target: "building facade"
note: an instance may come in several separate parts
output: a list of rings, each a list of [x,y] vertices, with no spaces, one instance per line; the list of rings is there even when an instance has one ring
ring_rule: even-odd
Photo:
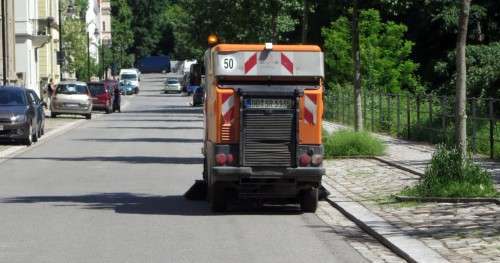
[[[59,42],[60,40],[58,27],[59,23],[58,9],[59,5],[59,0],[38,0],[38,22],[47,25],[44,29],[48,31],[44,33],[51,38],[43,46],[38,49],[38,72],[39,82],[42,88],[46,86],[50,81],[51,79],[55,82],[60,79],[60,73],[61,75],[60,67],[57,62],[57,54],[59,50]]]
[[[90,56],[95,59],[96,63],[99,62],[99,57],[100,35],[101,35],[100,28],[100,1],[96,0],[88,0],[88,6],[86,14],[86,29],[89,39],[89,44]]]
[[[0,12],[0,15],[5,14],[6,25],[5,40],[0,41],[0,52],[3,50],[3,45],[6,44],[6,62],[7,84],[16,84],[17,80],[16,72],[15,55],[15,48],[16,44],[15,37],[15,28],[14,5],[14,0],[4,0],[5,10],[7,12]],[[4,63],[2,54],[0,53],[0,78],[0,83],[3,84],[3,67]],[[0,25],[0,36],[1,38],[3,28]],[[2,16],[0,20],[5,19]]]
[[[109,47],[111,44],[112,35],[111,18],[111,5],[110,0],[102,0],[100,1],[101,13],[100,11],[101,17],[101,31],[100,29],[101,34],[102,44]]]
[[[50,37],[48,34],[49,30],[47,30],[48,24],[43,20],[38,20],[38,1],[32,0],[15,0],[14,10],[15,18],[16,45],[15,48],[16,72],[19,84],[35,91],[40,95],[40,91],[41,85],[39,80],[38,67],[39,56],[38,55],[39,49],[49,41]]]

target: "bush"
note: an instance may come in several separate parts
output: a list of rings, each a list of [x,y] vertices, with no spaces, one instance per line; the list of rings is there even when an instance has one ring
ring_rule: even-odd
[[[493,197],[497,195],[493,181],[489,172],[482,168],[477,164],[473,162],[470,158],[464,158],[456,148],[447,148],[443,145],[439,145],[434,154],[430,164],[427,168],[424,175],[421,180],[416,186],[403,190],[402,194],[406,195],[426,197]]]
[[[373,136],[367,132],[339,131],[329,135],[324,136],[325,157],[329,158],[343,156],[375,156],[384,154],[385,147],[381,141]]]

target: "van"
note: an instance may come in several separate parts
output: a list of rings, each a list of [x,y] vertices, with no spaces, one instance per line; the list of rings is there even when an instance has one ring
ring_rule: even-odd
[[[137,94],[139,93],[140,83],[140,77],[138,71],[135,69],[122,69],[120,72],[119,78],[120,80],[120,84],[125,84],[125,82],[129,82],[132,87],[133,85],[134,89],[134,93]]]

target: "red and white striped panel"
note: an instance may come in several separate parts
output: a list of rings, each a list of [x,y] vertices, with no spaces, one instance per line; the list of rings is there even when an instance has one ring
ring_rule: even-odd
[[[234,117],[234,102],[235,98],[234,98],[233,94],[221,94],[222,104],[222,109],[221,111],[223,119],[225,124],[231,123]]]
[[[310,94],[306,94],[304,97],[304,119],[306,123],[314,125],[317,123],[317,95]]]

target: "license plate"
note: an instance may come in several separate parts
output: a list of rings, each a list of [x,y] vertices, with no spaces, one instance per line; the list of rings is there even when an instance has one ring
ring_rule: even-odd
[[[76,104],[65,104],[66,107],[77,107],[80,105]]]
[[[257,98],[253,98],[251,99],[247,99],[245,104],[246,108],[255,109],[291,109],[292,107],[292,101],[289,99],[277,99]]]
[[[0,125],[0,131],[3,131],[4,130],[4,126]]]

